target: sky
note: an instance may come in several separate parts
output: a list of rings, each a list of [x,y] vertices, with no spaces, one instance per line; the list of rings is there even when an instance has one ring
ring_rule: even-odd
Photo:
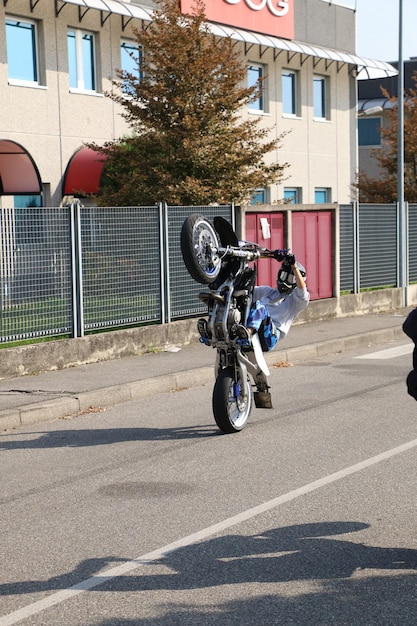
[[[400,0],[344,0],[344,4],[356,7],[356,51],[359,56],[387,62],[399,60],[399,12]],[[403,35],[402,39],[403,59],[406,60],[413,56],[417,58],[417,0],[402,0],[403,10]]]

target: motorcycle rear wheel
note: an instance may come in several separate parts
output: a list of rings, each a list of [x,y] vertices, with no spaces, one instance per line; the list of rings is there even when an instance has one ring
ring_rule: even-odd
[[[220,247],[218,235],[214,227],[208,219],[201,215],[197,214],[192,214],[186,218],[183,224],[181,234],[181,248],[183,259],[189,273],[194,280],[201,284],[208,284],[214,281],[220,273],[221,267],[221,260],[216,251]]]
[[[213,413],[216,424],[223,433],[228,434],[241,431],[246,425],[252,406],[252,396],[249,378],[245,381],[240,381],[239,376],[236,380],[234,367],[226,367],[220,371],[215,383],[212,400]]]

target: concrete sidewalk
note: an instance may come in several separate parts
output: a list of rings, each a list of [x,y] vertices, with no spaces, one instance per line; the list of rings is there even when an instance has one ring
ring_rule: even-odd
[[[0,380],[0,430],[13,429],[32,424],[96,410],[178,388],[187,388],[213,381],[215,351],[193,340],[188,346],[180,348],[171,347],[168,351],[144,354],[43,373]],[[266,356],[269,365],[283,361],[294,363],[348,350],[403,339],[405,344],[409,340],[402,331],[402,324],[410,308],[395,312],[360,315],[294,325],[286,339],[279,343],[277,348]]]

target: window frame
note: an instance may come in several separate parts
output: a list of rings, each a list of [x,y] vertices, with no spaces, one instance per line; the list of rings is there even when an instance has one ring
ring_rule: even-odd
[[[315,74],[313,76],[313,116],[314,120],[320,121],[329,120],[330,118],[329,85],[329,77],[325,75]],[[316,85],[319,81],[321,85],[321,89],[320,102],[317,102],[316,91]],[[316,108],[318,104],[321,110],[319,115],[316,115]]]
[[[314,190],[315,197],[314,198],[314,203],[317,204],[326,204],[331,203],[331,188],[323,187],[315,187]],[[325,197],[324,201],[320,200],[320,201],[316,199],[316,194],[319,193],[323,193],[324,191]]]
[[[248,87],[252,86],[256,83],[259,78],[264,82],[262,84],[263,88],[259,98],[253,102],[249,103],[248,108],[249,112],[255,114],[262,114],[267,113],[267,100],[268,102],[267,93],[267,86],[265,76],[265,65],[254,62],[249,62],[247,68],[247,77]],[[256,81],[250,82],[249,77],[250,70],[258,69],[258,78]]]
[[[10,15],[6,15],[5,20],[5,38],[8,72],[8,82],[10,85],[27,86],[36,87],[41,86],[40,79],[40,62],[39,39],[39,31],[38,24],[36,21],[29,18],[22,18]],[[35,78],[30,79],[14,77],[10,75],[10,61],[11,51],[10,44],[8,40],[8,26],[13,26],[7,22],[14,22],[17,24],[25,24],[31,27],[32,39],[31,45],[32,55],[32,63],[33,77]]]
[[[299,88],[298,84],[299,78],[299,73],[295,70],[283,68],[281,72],[281,93],[282,115],[285,117],[300,117],[299,102]],[[286,90],[284,88],[284,79],[290,76],[292,77],[291,92],[290,96],[291,102],[291,111],[284,110],[284,105],[286,100],[285,95]]]
[[[137,57],[140,64],[142,54],[142,47],[138,44],[132,40],[122,38],[120,41],[119,51],[120,49],[120,68],[122,71],[126,71],[133,74],[132,70],[137,69],[137,77],[140,83],[142,79],[143,74],[140,68],[140,65],[134,66],[134,61],[130,58],[129,52],[133,52],[137,53]],[[127,59],[126,54],[128,55],[130,62],[129,67],[124,67],[123,59]],[[129,91],[123,81],[122,88],[123,92],[127,95],[129,95]],[[125,50],[125,54],[123,54],[123,50]]]
[[[250,199],[250,205],[253,206],[265,204],[269,204],[269,189],[265,187],[256,188],[252,193]],[[262,200],[260,200],[261,195],[262,196]]]
[[[365,117],[367,116],[358,118],[358,147],[380,147],[382,144],[381,130],[383,121],[382,116],[374,117]],[[364,122],[369,124],[369,122],[373,122],[376,124],[375,128],[371,129],[371,132],[366,131],[366,136],[368,137],[372,135],[378,136],[378,143],[365,143],[361,141],[361,137],[364,133],[360,131],[360,126],[364,126]]]
[[[297,187],[284,187],[284,200],[286,200],[288,204],[300,204],[302,203],[301,196],[301,188]],[[291,197],[292,199],[289,198]],[[287,201],[290,200],[289,202]]]
[[[89,94],[97,94],[97,87],[98,80],[97,73],[96,42],[96,34],[91,31],[74,28],[67,28],[68,75],[70,92]],[[84,45],[84,36],[91,37],[91,45],[89,50],[91,75],[89,77],[93,88],[85,87],[86,79]],[[71,35],[74,35],[75,59],[70,60],[70,47],[69,43]],[[75,75],[77,86],[71,85],[71,75],[72,69],[75,69]],[[75,62],[75,66],[71,69],[71,65]]]

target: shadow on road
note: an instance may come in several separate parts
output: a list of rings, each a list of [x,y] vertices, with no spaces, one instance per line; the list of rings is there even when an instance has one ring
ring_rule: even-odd
[[[174,601],[160,605],[161,614],[155,619],[140,619],[140,594],[137,601],[138,615],[134,620],[116,618],[102,621],[91,622],[91,626],[143,626],[181,624],[252,625],[256,624],[339,625],[365,624],[392,625],[414,624],[417,607],[417,575],[409,570],[417,570],[417,550],[411,549],[377,547],[333,537],[358,532],[369,528],[368,524],[360,522],[323,522],[275,528],[260,535],[225,535],[172,551],[158,561],[138,562],[138,567],[125,576],[110,578],[87,592],[140,593],[164,590],[175,591],[225,587],[214,596],[222,600],[206,608],[182,605]],[[33,580],[0,584],[0,595],[20,595],[64,589],[97,575],[126,560],[118,557],[86,560],[73,571],[47,580]],[[256,583],[257,597],[250,596],[247,600],[224,600],[228,586]],[[314,581],[314,587],[299,585],[295,588],[297,593],[288,593],[289,587],[276,587],[277,593],[271,594],[270,583],[287,583],[297,581]],[[373,570],[362,576],[355,575],[362,570]],[[262,584],[267,585],[263,594]]]
[[[214,426],[198,426],[171,428],[121,428],[62,430],[50,432],[35,431],[31,433],[24,433],[29,436],[26,440],[22,438],[22,433],[13,434],[9,432],[3,436],[8,439],[3,441],[0,434],[0,449],[8,450],[74,447],[81,447],[105,445],[130,441],[155,441],[206,438],[223,434]],[[14,435],[15,439],[9,439]]]

